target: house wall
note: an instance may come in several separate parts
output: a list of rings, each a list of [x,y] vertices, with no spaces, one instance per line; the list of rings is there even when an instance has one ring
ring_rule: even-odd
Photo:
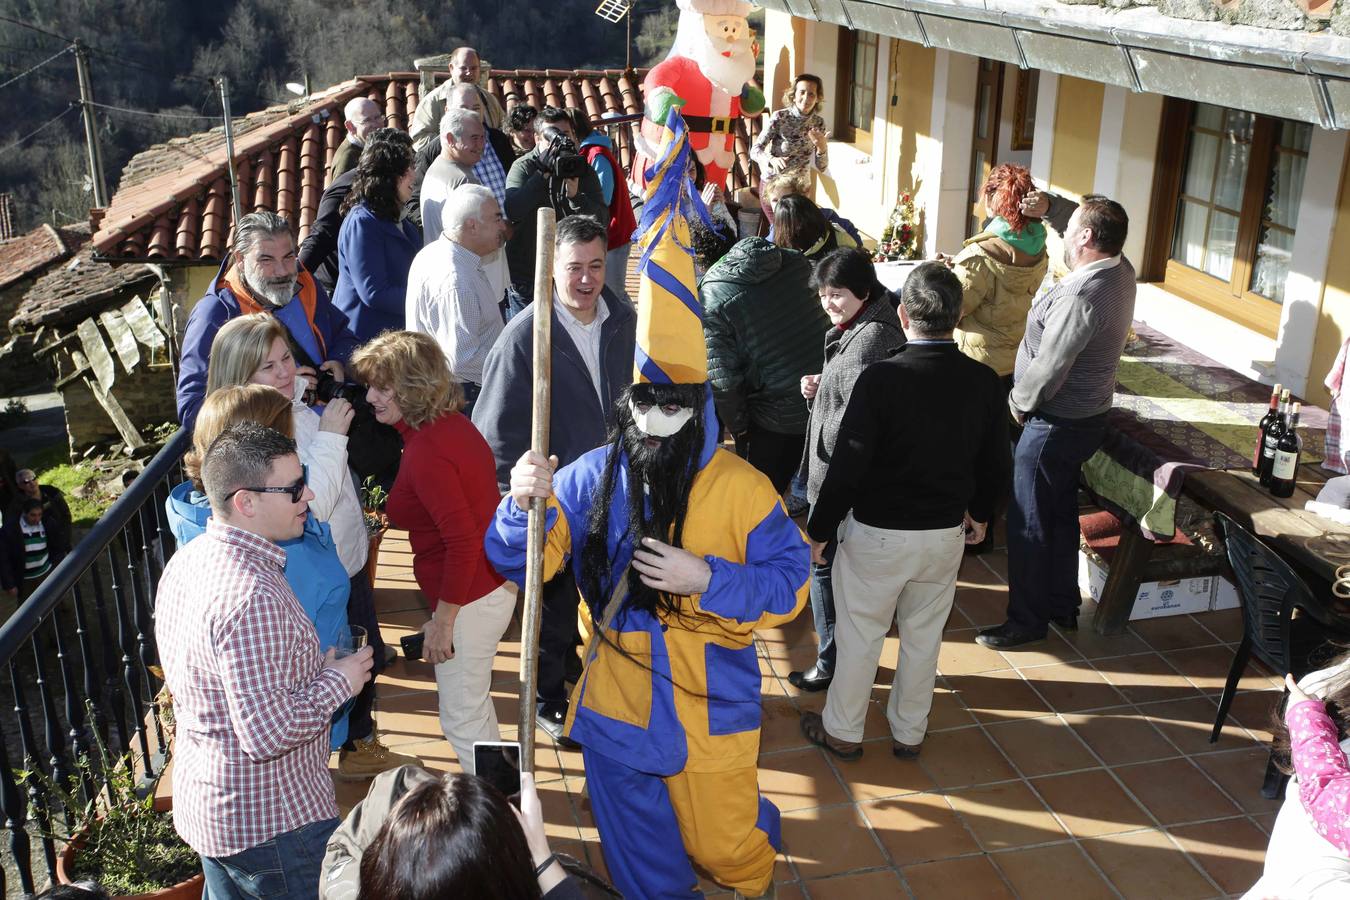
[[[144,363],[128,374],[118,361],[116,365],[116,379],[111,392],[134,425],[141,430],[177,420],[172,369],[166,364],[151,366]],[[121,443],[123,439],[105,410],[81,378],[60,387],[72,458],[79,457],[93,445]],[[62,363],[62,376],[70,369],[68,360]]]
[[[1330,396],[1323,383],[1323,379],[1333,364],[1342,344],[1350,334],[1350,253],[1341,252],[1331,255],[1325,277],[1325,286],[1320,300],[1309,369],[1309,383],[1304,395],[1317,404],[1324,407],[1330,402]],[[1341,186],[1336,194],[1338,201],[1330,244],[1343,250],[1350,246],[1350,154],[1347,154],[1341,170]]]

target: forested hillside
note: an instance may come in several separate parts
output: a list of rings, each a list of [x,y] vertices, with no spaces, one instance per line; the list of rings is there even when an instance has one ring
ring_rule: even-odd
[[[414,58],[445,52],[461,43],[474,44],[495,67],[621,67],[625,60],[625,28],[594,16],[595,0],[181,0],[0,0],[0,190],[14,194],[16,226],[23,231],[45,221],[62,224],[85,219],[91,202],[80,113],[72,103],[79,95],[74,53],[64,52],[71,38],[88,43],[94,101],[118,109],[98,108],[97,119],[109,190],[115,192],[118,173],[129,156],[155,142],[218,125],[221,106],[209,79],[219,74],[229,77],[232,112],[237,116],[290,97],[283,85],[309,78],[315,90],[363,73],[411,69]],[[675,22],[672,3],[643,3],[635,27],[635,65],[664,56]]]

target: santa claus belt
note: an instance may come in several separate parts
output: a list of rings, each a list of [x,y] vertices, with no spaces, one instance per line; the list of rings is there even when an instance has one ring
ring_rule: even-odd
[[[688,128],[691,132],[721,134],[729,134],[733,132],[735,117],[715,117],[692,115],[685,115],[684,119]]]

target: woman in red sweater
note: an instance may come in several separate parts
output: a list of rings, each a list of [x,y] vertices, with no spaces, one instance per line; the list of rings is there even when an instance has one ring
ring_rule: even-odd
[[[483,539],[499,501],[494,459],[488,445],[462,411],[464,396],[439,345],[427,334],[387,330],[351,357],[356,376],[368,387],[367,398],[378,421],[396,427],[405,439],[402,461],[386,507],[392,524],[408,531],[414,559],[414,575],[433,615],[423,627],[425,658],[435,665],[441,726],[464,771],[473,773],[473,742],[501,740],[490,692],[493,660],[515,605],[515,586],[498,575],[485,557]]]

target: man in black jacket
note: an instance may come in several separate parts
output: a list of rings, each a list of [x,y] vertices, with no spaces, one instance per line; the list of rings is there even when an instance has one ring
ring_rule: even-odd
[[[1011,462],[1002,386],[993,370],[963,355],[951,337],[961,314],[962,290],[958,278],[940,263],[924,263],[911,274],[904,287],[899,315],[908,341],[898,354],[864,370],[857,380],[841,422],[831,462],[806,528],[818,563],[825,542],[839,535],[834,567],[837,661],[823,714],[805,713],[800,724],[807,739],[846,761],[861,757],[864,721],[884,640],[892,619],[899,625],[900,651],[887,712],[896,757],[917,757],[926,730],[943,628],[951,609],[964,543],[978,543],[1009,478]]]

